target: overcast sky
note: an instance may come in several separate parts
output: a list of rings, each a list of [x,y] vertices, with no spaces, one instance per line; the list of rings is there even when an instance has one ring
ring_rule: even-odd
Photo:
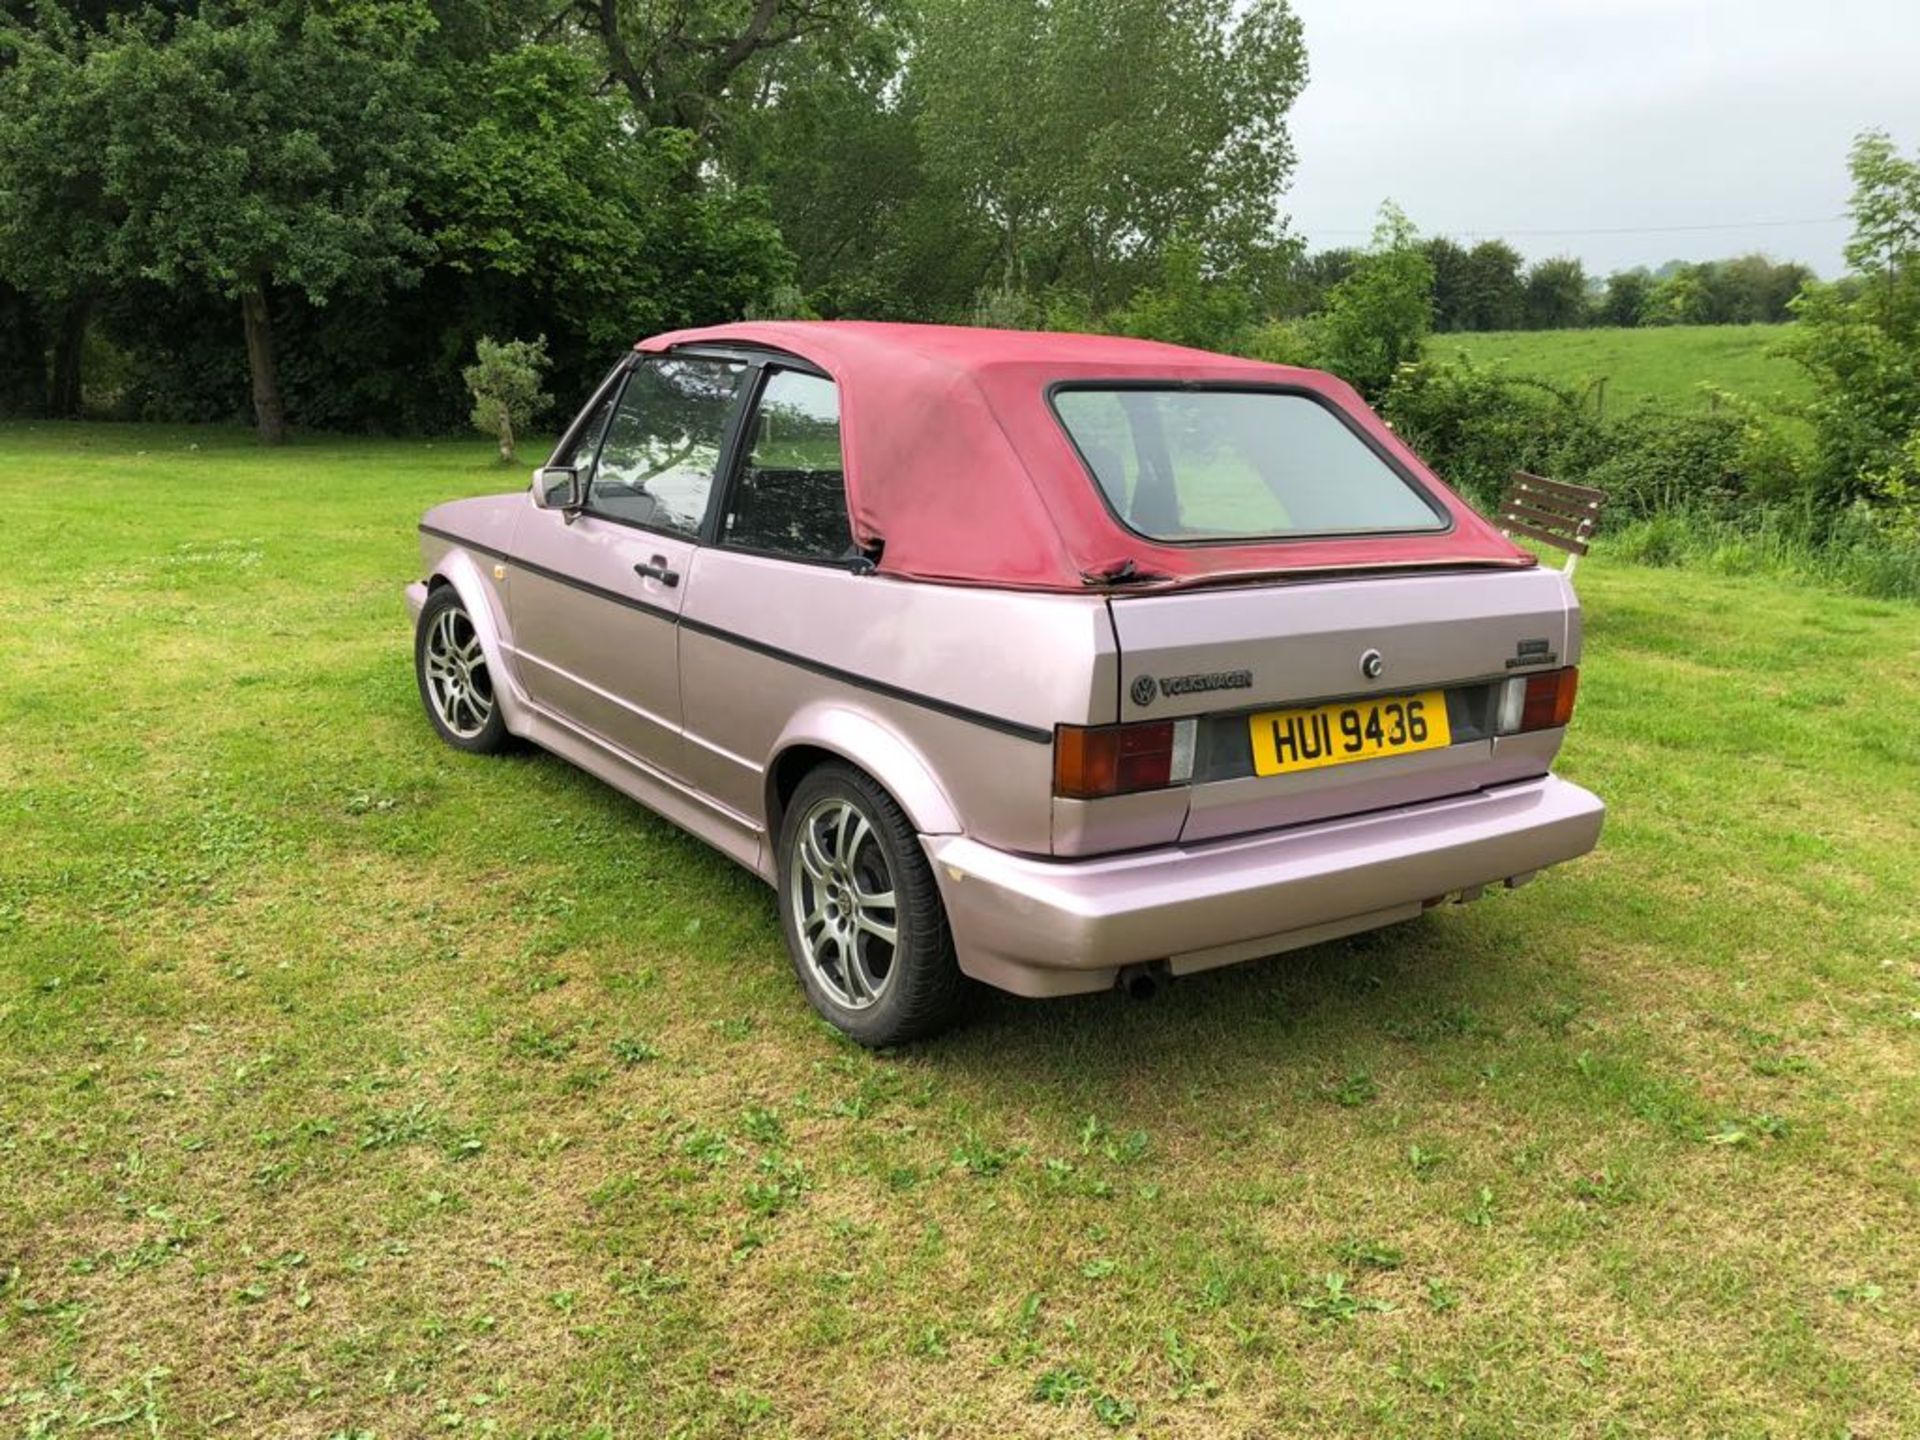
[[[1909,154],[1920,146],[1920,0],[1292,0],[1305,31],[1311,78],[1291,120],[1300,163],[1283,206],[1311,247],[1363,243],[1382,198],[1398,201],[1423,234],[1506,238],[1528,257],[1576,254],[1594,271],[1762,251],[1837,274],[1847,231],[1845,153],[1860,128],[1885,127]]]

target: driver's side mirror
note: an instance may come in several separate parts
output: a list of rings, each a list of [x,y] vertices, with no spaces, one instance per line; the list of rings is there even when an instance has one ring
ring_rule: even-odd
[[[578,510],[583,503],[582,478],[579,471],[569,466],[549,466],[534,470],[532,478],[532,496],[536,506],[543,509]]]

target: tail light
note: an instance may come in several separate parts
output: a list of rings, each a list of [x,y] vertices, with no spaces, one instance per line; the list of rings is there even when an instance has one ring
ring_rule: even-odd
[[[1055,734],[1054,794],[1060,798],[1089,799],[1163,788],[1191,780],[1197,720],[1190,719],[1091,727],[1060,725]]]
[[[1559,670],[1508,679],[1501,690],[1496,723],[1496,733],[1505,735],[1567,726],[1573,712],[1578,682],[1577,667],[1567,667]]]

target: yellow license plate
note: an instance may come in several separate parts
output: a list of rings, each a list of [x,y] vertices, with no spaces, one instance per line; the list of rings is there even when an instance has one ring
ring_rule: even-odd
[[[1263,777],[1443,747],[1451,743],[1444,692],[1427,692],[1344,701],[1320,706],[1258,713],[1249,718],[1255,772]]]

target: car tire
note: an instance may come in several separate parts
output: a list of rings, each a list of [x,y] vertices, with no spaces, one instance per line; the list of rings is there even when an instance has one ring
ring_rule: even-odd
[[[431,724],[446,744],[470,753],[491,754],[506,748],[511,740],[496,694],[493,674],[472,620],[455,589],[449,584],[433,588],[422,608],[415,634],[415,670],[420,696]]]
[[[970,988],[957,964],[944,907],[916,831],[895,802],[873,779],[848,765],[830,762],[806,774],[786,805],[778,841],[778,895],[782,928],[795,970],[817,1012],[863,1046],[886,1047],[929,1036],[953,1025],[964,1011]]]

